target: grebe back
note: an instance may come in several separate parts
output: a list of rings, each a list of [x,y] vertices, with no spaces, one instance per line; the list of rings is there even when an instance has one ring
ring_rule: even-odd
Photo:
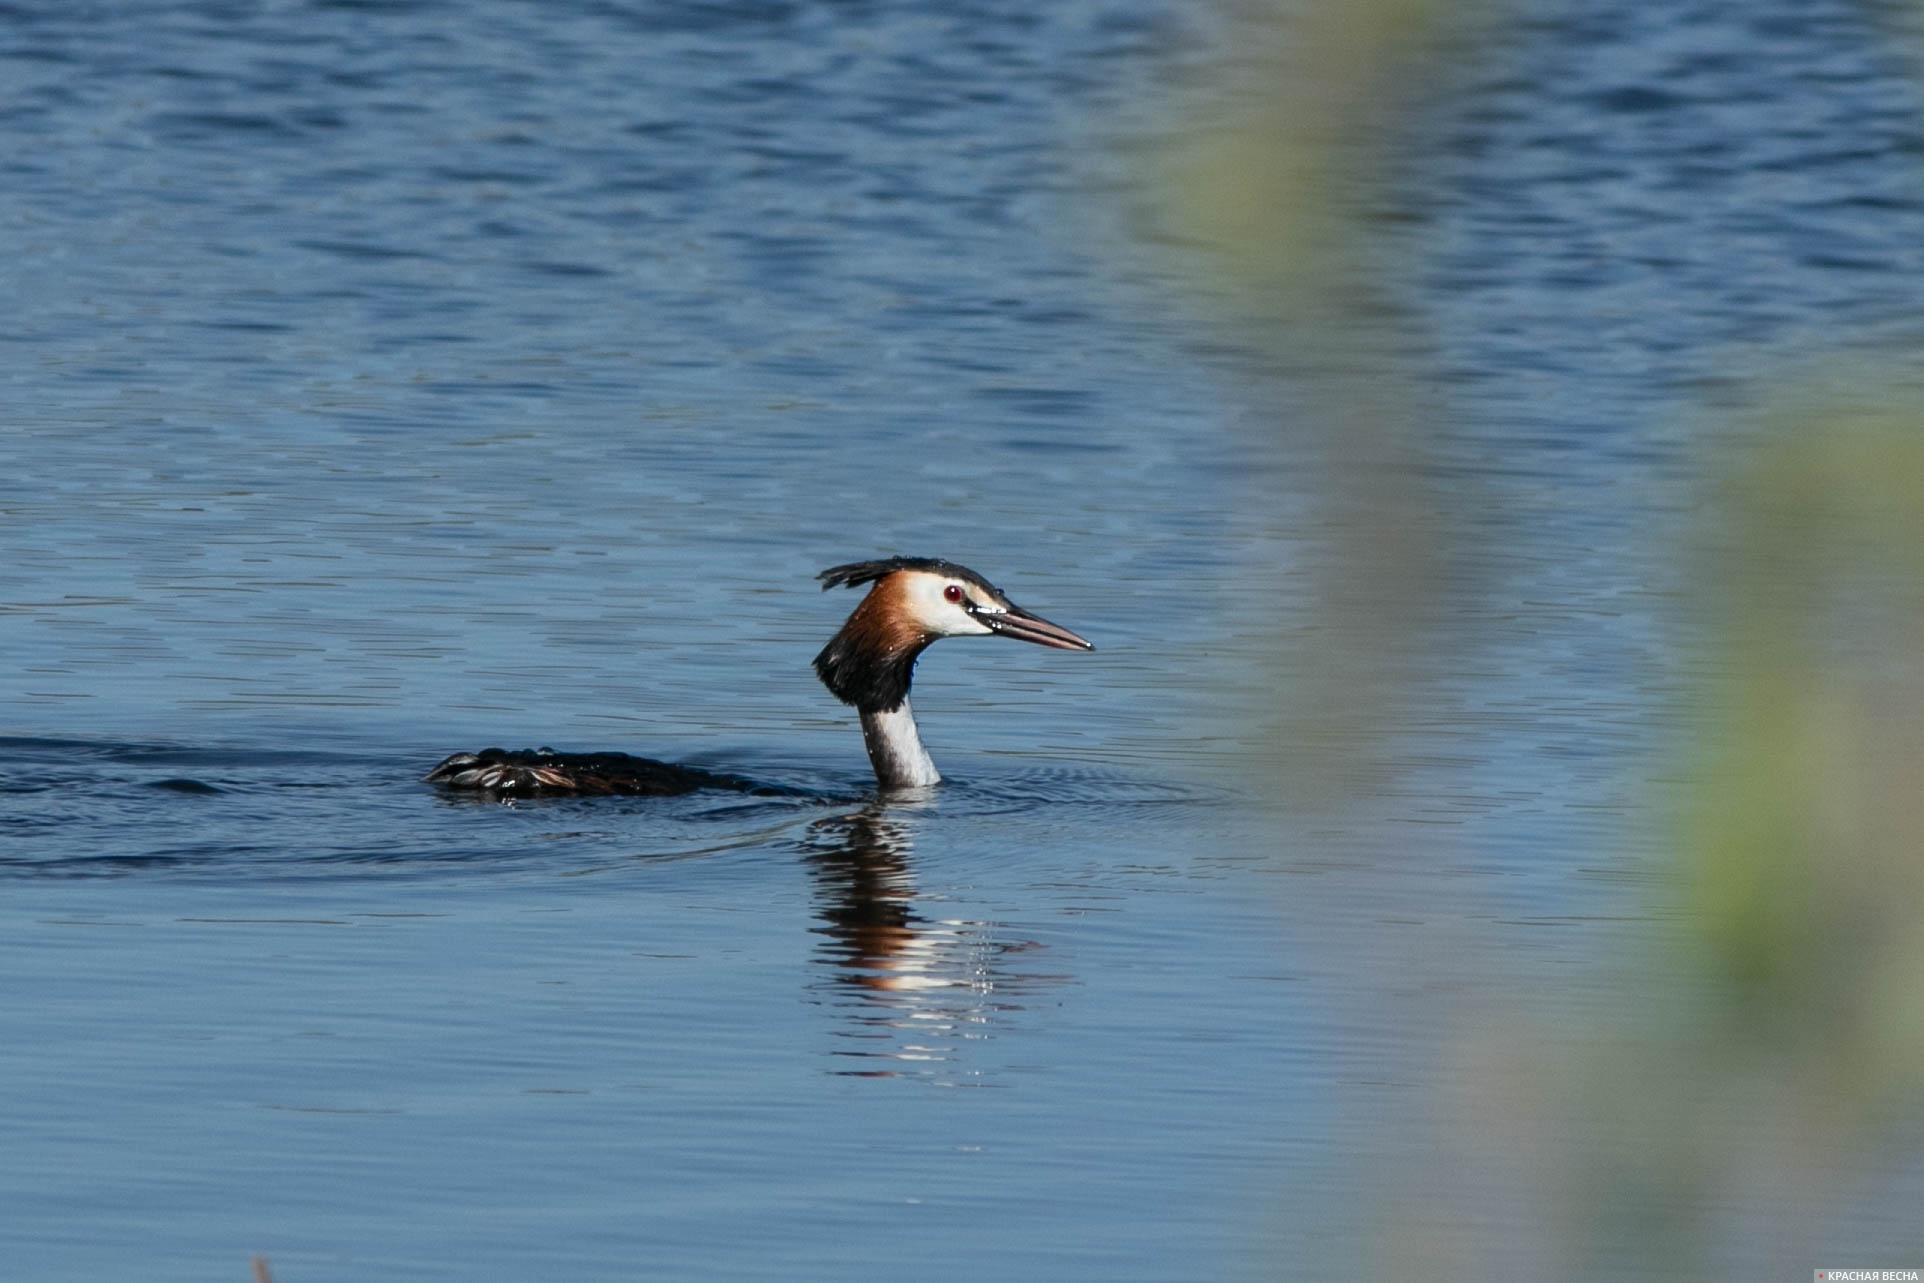
[[[1002,636],[1060,649],[1093,650],[1090,642],[1013,604],[1000,590],[968,568],[941,559],[898,557],[838,565],[820,573],[823,588],[871,586],[869,591],[813,662],[818,676],[837,698],[857,709],[868,754],[880,787],[891,790],[926,788],[942,779],[920,740],[908,700],[916,660],[933,641],[956,636]],[[504,796],[617,794],[672,795],[707,789],[761,792],[761,786],[739,777],[617,753],[560,754],[549,749],[507,751],[497,748],[449,756],[426,775],[427,783]]]

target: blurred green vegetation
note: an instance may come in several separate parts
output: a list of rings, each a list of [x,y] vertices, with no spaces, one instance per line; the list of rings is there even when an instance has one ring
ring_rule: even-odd
[[[1193,303],[1291,376],[1290,405],[1272,407],[1293,467],[1314,477],[1325,543],[1304,552],[1302,589],[1316,605],[1313,627],[1301,635],[1279,630],[1278,723],[1266,776],[1297,805],[1338,804],[1380,771],[1379,749],[1416,683],[1461,635],[1443,617],[1475,592],[1475,543],[1461,537],[1472,486],[1460,479],[1445,490],[1425,463],[1436,405],[1406,361],[1416,319],[1399,310],[1391,287],[1403,259],[1377,235],[1397,125],[1449,92],[1454,64],[1446,48],[1500,11],[1498,0],[1364,0],[1279,6],[1246,14],[1238,66],[1203,116],[1177,128],[1177,142],[1161,158],[1162,224],[1168,240],[1193,252],[1186,264],[1202,264]]]
[[[1924,1071],[1924,448],[1919,413],[1873,391],[1892,384],[1870,376],[1849,396],[1788,390],[1770,400],[1798,407],[1760,426],[1751,445],[1722,469],[1701,560],[1711,673],[1680,848],[1697,961],[1716,981],[1733,1034],[1792,1048],[1807,1040],[1863,1077],[1852,1099],[1880,1100],[1893,1090],[1915,1090]]]
[[[1650,787],[1647,806],[1673,816],[1651,906],[1664,947],[1649,950],[1650,932],[1624,932],[1617,996],[1550,1029],[1506,1013],[1500,976],[1432,1092],[1443,1132],[1378,1173],[1380,1241],[1363,1253],[1388,1277],[1706,1278],[1734,1258],[1731,1236],[1756,1235],[1786,1279],[1822,1265],[1918,1266],[1924,1256],[1924,1209],[1909,1260],[1838,1261],[1830,1229],[1864,1190],[1857,1170],[1887,1170],[1893,1145],[1917,1161],[1924,1143],[1924,403],[1910,374],[1815,366],[1802,381],[1748,390],[1771,414],[1702,427],[1700,531],[1684,573],[1689,601],[1677,645],[1695,650],[1675,783]],[[1256,11],[1242,78],[1165,166],[1170,239],[1203,249],[1211,270],[1199,293],[1308,393],[1313,412],[1276,421],[1329,517],[1309,586],[1316,626],[1279,644],[1278,787],[1338,806],[1370,775],[1366,764],[1424,698],[1422,674],[1448,668],[1486,556],[1467,494],[1421,480],[1433,417],[1416,372],[1371,333],[1384,327],[1388,276],[1407,268],[1370,213],[1370,192],[1389,175],[1397,131],[1451,89],[1451,57],[1504,7],[1403,0],[1329,0]],[[1464,959],[1432,958],[1436,974],[1475,971]]]

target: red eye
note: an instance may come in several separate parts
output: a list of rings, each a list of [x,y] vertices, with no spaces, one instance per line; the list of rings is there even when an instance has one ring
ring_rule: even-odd
[[[943,591],[946,600],[952,603],[961,603],[964,598],[964,593],[960,586],[955,584],[948,584]]]

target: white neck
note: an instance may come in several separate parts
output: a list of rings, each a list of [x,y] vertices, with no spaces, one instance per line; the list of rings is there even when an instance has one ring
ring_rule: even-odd
[[[930,787],[942,779],[920,740],[909,703],[905,700],[898,708],[889,711],[861,709],[860,717],[866,747],[878,781],[884,789],[912,789]]]

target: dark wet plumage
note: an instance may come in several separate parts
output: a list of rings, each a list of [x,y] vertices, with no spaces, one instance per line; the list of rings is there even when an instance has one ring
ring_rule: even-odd
[[[670,796],[708,789],[744,792],[759,791],[757,784],[741,778],[617,752],[560,753],[548,748],[511,751],[491,747],[475,753],[457,753],[444,760],[424,777],[426,782],[509,797],[544,795],[613,795]]]

